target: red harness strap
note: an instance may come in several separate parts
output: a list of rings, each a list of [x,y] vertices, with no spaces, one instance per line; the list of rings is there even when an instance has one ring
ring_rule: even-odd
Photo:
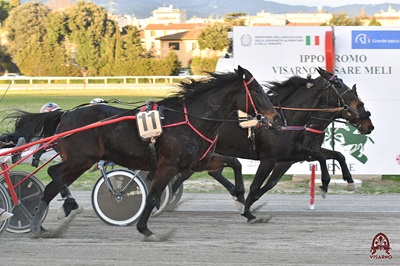
[[[253,80],[254,82],[254,77],[252,77],[246,84],[246,82],[244,79],[243,81],[246,92],[246,96],[249,96],[247,97],[246,98],[246,113],[248,113],[248,102],[250,99],[250,102],[254,110],[256,115],[258,115],[258,112],[256,108],[253,100],[251,96],[251,94],[248,88],[248,84],[250,84]]]
[[[150,110],[156,110],[158,107],[157,103],[153,103],[152,105],[152,109]],[[140,111],[142,112],[146,111],[147,107],[146,105],[145,105],[141,107]]]
[[[324,131],[311,128],[306,128],[306,131],[313,132],[311,133],[321,134],[326,133]]]
[[[187,113],[186,105],[184,103],[183,107],[185,116],[185,121],[180,122],[161,126],[164,128],[172,127],[186,124],[196,133],[203,139],[210,143],[210,144],[209,148],[208,148],[200,159],[200,160],[204,159],[211,149],[216,142],[218,138],[218,133],[216,136],[214,140],[211,140],[205,136],[192,125],[189,120]]]

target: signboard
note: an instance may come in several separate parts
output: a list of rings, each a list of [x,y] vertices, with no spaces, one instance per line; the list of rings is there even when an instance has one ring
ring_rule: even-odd
[[[354,128],[335,122],[335,129],[327,128],[325,147],[330,148],[329,140],[335,138],[335,150],[341,151],[345,155],[349,168],[353,174],[400,174],[400,139],[397,135],[400,129],[400,125],[397,121],[400,104],[399,80],[400,70],[400,27],[338,27],[234,27],[233,43],[234,47],[234,63],[249,69],[260,83],[271,81],[283,81],[294,75],[305,77],[310,73],[314,79],[319,75],[315,67],[330,68],[350,87],[356,83],[359,95],[372,115],[372,120],[376,129],[369,135],[362,135]],[[293,174],[309,174],[311,169],[309,163],[297,163],[287,172]],[[243,173],[255,173],[254,162],[243,162]],[[329,31],[334,38],[334,47],[330,46]],[[339,166],[330,164],[329,169],[335,168],[337,173],[341,170]]]

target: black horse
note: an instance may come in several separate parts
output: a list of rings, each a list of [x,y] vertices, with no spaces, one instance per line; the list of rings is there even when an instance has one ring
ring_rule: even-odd
[[[314,80],[310,78],[306,79],[295,76],[281,83],[272,82],[270,87],[269,96],[274,105],[282,110],[282,116],[289,125],[278,130],[262,128],[255,129],[253,137],[249,137],[249,130],[240,128],[236,123],[225,122],[220,130],[220,136],[216,148],[216,153],[231,156],[248,159],[260,160],[260,165],[250,188],[242,214],[251,222],[256,222],[255,216],[250,213],[250,206],[277,183],[284,172],[276,172],[279,176],[268,178],[267,182],[263,187],[262,185],[273,169],[284,162],[291,163],[306,160],[310,161],[318,160],[321,166],[322,185],[321,190],[326,194],[330,178],[326,163],[326,156],[317,150],[313,149],[315,145],[320,145],[320,135],[330,122],[337,118],[343,118],[358,127],[361,132],[365,134],[370,133],[373,127],[369,118],[370,113],[366,111],[362,103],[354,93],[339,79],[323,69],[318,69],[321,76]],[[241,164],[234,158],[225,157],[227,166],[233,168],[235,173],[235,185],[222,176],[222,170],[208,173],[225,187],[235,199],[240,211],[244,207],[240,204],[244,201],[244,187],[242,178],[237,178],[241,172]],[[173,191],[179,187],[185,178],[193,173],[182,173],[183,177],[177,180],[173,186]],[[310,134],[317,136],[315,144],[313,138]],[[308,136],[305,143],[305,135]]]
[[[266,96],[263,88],[254,78],[249,71],[239,66],[236,73],[210,73],[211,77],[204,80],[191,80],[180,84],[180,91],[170,97],[157,102],[162,114],[163,133],[155,141],[144,141],[139,134],[135,121],[129,120],[102,126],[76,133],[57,140],[57,148],[63,161],[48,168],[48,173],[53,180],[45,187],[44,195],[31,222],[31,231],[36,234],[40,233],[44,230],[41,226],[43,214],[49,203],[59,192],[65,200],[63,205],[66,215],[78,207],[68,188],[72,183],[95,163],[101,160],[107,160],[131,169],[154,170],[154,174],[145,209],[137,224],[137,229],[148,239],[157,239],[147,227],[148,220],[156,201],[172,178],[179,173],[189,171],[216,170],[224,166],[219,156],[212,155],[220,126],[237,110],[248,112],[257,117],[263,125],[275,126],[280,117]],[[68,112],[33,114],[26,113],[16,119],[26,121],[25,125],[17,129],[23,136],[45,137],[50,136],[54,133],[53,129],[58,126],[56,133],[65,132],[107,119],[129,116],[137,116],[138,110],[128,110],[105,105],[95,105]]]
[[[360,133],[366,135],[371,133],[374,129],[373,123],[370,118],[370,112],[364,110],[361,100],[357,109],[361,111],[351,112],[341,112],[341,116],[336,113],[315,113],[315,115],[311,116],[309,123],[312,127],[318,131],[324,131],[332,121],[338,118],[343,118],[349,121],[352,125],[358,129]],[[347,165],[345,156],[340,152],[321,147],[325,138],[325,133],[317,133],[310,131],[306,131],[305,138],[303,144],[304,147],[311,149],[315,151],[321,152],[326,159],[333,159],[339,162],[340,167],[342,171],[342,177],[348,184],[348,188],[353,191],[356,190],[352,176],[352,175]],[[260,190],[256,197],[258,199],[269,190],[273,188],[282,177],[289,169],[291,165],[302,160],[288,162],[282,161],[277,163],[266,183]],[[326,79],[339,84],[343,84],[341,80],[334,76],[330,73],[325,71],[320,71],[320,74]],[[358,94],[355,84],[350,91],[358,98]],[[321,187],[321,193],[324,198],[327,191]],[[307,160],[305,157],[303,160]]]

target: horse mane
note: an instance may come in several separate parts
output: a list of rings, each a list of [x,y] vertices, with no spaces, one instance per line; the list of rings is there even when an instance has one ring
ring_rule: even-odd
[[[227,85],[226,84],[236,80],[238,81],[242,78],[237,74],[233,72],[225,73],[216,73],[206,72],[211,76],[197,80],[192,78],[188,78],[183,80],[177,85],[178,91],[174,93],[170,96],[158,102],[158,104],[163,105],[182,106],[183,103],[189,103],[193,101],[199,97],[207,91],[215,89],[219,89]]]
[[[299,76],[295,75],[286,80],[281,82],[275,81],[270,82],[266,85],[268,89],[268,90],[267,94],[271,102],[275,105],[281,102],[292,95],[294,93],[301,87],[305,87],[307,82],[312,82],[313,80],[307,78],[303,78]]]

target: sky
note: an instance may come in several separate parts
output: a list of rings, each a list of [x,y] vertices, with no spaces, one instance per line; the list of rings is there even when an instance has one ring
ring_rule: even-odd
[[[329,6],[334,7],[353,4],[376,4],[389,3],[400,4],[400,0],[349,0],[345,1],[331,0],[269,0],[279,3],[294,5],[316,6]]]

